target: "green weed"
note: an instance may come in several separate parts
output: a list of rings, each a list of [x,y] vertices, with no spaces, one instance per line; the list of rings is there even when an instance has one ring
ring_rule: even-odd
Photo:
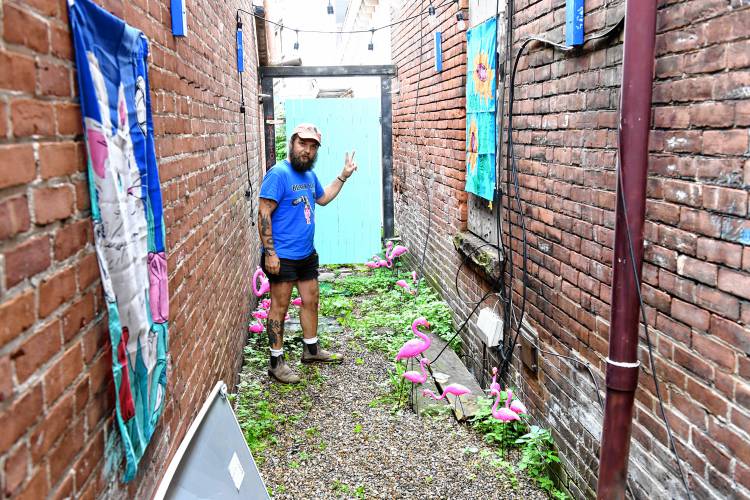
[[[484,438],[488,443],[497,445],[504,449],[516,447],[516,440],[521,436],[527,432],[527,425],[525,421],[514,421],[510,423],[505,423],[492,417],[492,407],[494,403],[494,398],[480,397],[477,400],[478,409],[471,422],[474,429],[483,434]],[[503,405],[507,395],[503,390],[499,405]]]
[[[550,431],[535,425],[531,425],[529,432],[517,439],[516,443],[523,446],[522,454],[522,458],[518,466],[522,470],[526,470],[529,476],[535,480],[539,486],[555,498],[562,499],[567,498],[564,492],[557,489],[554,482],[550,476],[552,465],[561,462],[554,448],[554,441]]]
[[[238,393],[234,395],[235,411],[241,429],[251,451],[256,459],[262,460],[262,453],[268,445],[277,443],[274,434],[278,426],[286,422],[286,417],[275,413],[270,402],[270,392],[262,390],[259,384],[254,382],[242,381],[238,387]]]

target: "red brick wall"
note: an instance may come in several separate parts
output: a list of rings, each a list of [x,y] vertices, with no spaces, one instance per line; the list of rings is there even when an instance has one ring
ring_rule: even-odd
[[[420,259],[427,230],[428,201],[432,213],[429,242],[425,267],[430,270],[430,277],[439,280],[445,278],[446,293],[457,262],[451,241],[455,231],[466,227],[467,217],[464,168],[466,55],[464,33],[457,30],[455,21],[456,7],[451,5],[439,11],[443,51],[443,71],[437,75],[434,69],[433,36],[425,14],[423,24],[423,42],[420,55],[419,31],[420,23],[418,18],[395,26],[392,33],[393,61],[398,68],[399,92],[393,99],[393,142],[396,230],[411,248],[411,259]],[[406,2],[393,21],[418,15],[419,2]]]
[[[750,31],[748,3],[735,0],[659,1],[650,158],[643,291],[665,406],[695,497],[750,496],[750,224],[748,220],[750,93]],[[515,142],[529,246],[529,300],[526,317],[538,334],[541,348],[590,362],[602,387],[608,332],[614,214],[615,160],[622,51],[621,40],[613,40],[574,56],[535,46],[520,60],[516,92]],[[436,75],[426,60],[420,85],[420,147],[421,172],[429,172],[436,163],[432,228],[425,267],[462,321],[471,308],[457,301],[452,282],[459,257],[449,241],[453,232],[465,226],[463,179],[463,70],[456,77],[455,94],[437,94],[452,86],[449,74]],[[588,376],[579,366],[547,355],[540,357],[540,373],[534,376],[517,362],[514,377],[540,421],[554,430],[568,472],[561,479],[575,496],[592,495],[596,488],[601,415]],[[397,187],[397,226],[408,243],[421,248],[427,224],[424,196],[417,171],[412,124],[417,73],[414,58],[420,42],[413,27],[393,31],[394,61],[398,64],[402,92],[394,110],[394,160]],[[630,466],[631,485],[639,498],[683,496],[660,416],[644,342]],[[564,1],[515,1],[513,45],[532,33],[557,41],[564,40]],[[622,13],[622,2],[586,1],[585,27],[588,35],[614,23]],[[487,287],[477,275],[461,272],[461,298],[476,301]],[[447,66],[466,63],[464,54],[450,51],[461,46],[444,26]],[[520,292],[520,234],[514,226],[514,290]],[[481,356],[481,345],[473,332],[465,336],[467,349]],[[408,2],[401,15],[415,12],[418,2]],[[425,34],[425,47],[431,47],[431,34]]]
[[[149,70],[156,142],[165,213],[171,303],[170,362],[166,408],[134,481],[127,487],[119,483],[117,444],[119,438],[112,420],[114,397],[108,329],[94,248],[72,47],[65,0],[37,0],[30,2],[4,1],[0,12],[0,428],[0,486],[4,495],[35,499],[47,496],[148,498],[207,394],[219,378],[233,385],[240,365],[248,306],[249,274],[258,257],[256,230],[249,224],[250,210],[244,196],[246,181],[234,36],[236,7],[250,10],[250,1],[231,1],[213,5],[188,1],[188,37],[172,38],[168,0],[102,1],[104,6],[147,34],[151,52]],[[245,94],[248,110],[250,164],[254,183],[260,177],[256,66],[251,19],[245,19]],[[114,464],[104,456],[115,454]]]

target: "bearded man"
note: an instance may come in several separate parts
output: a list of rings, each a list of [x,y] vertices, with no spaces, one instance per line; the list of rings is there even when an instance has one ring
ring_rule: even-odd
[[[327,205],[337,196],[346,181],[357,169],[353,153],[346,154],[343,170],[324,190],[313,170],[323,135],[314,124],[300,124],[293,130],[288,151],[288,158],[268,171],[264,177],[260,192],[259,219],[258,227],[262,245],[261,266],[270,282],[271,304],[267,324],[270,348],[270,359],[269,376],[280,383],[297,383],[301,378],[284,362],[283,349],[284,320],[290,303],[292,288],[296,285],[302,300],[300,311],[300,320],[303,332],[303,363],[341,363],[342,356],[323,349],[318,345],[317,335],[319,294],[318,281],[318,271],[319,259],[314,247],[315,205]]]

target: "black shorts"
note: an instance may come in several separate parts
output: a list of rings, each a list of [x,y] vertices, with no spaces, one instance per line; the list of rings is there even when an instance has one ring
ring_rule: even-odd
[[[278,274],[271,274],[266,267],[265,258],[265,254],[261,254],[261,267],[271,283],[284,282],[291,282],[312,280],[318,278],[319,255],[314,251],[308,257],[298,260],[280,258],[280,269]]]

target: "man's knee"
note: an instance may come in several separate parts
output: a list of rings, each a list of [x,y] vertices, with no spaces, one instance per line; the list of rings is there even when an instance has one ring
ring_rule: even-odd
[[[271,313],[282,311],[286,312],[288,309],[290,301],[292,286],[289,284],[282,282],[283,283],[271,284]]]
[[[320,294],[316,293],[311,296],[309,300],[304,300],[302,306],[305,310],[314,311],[318,311],[319,299],[319,295]]]

